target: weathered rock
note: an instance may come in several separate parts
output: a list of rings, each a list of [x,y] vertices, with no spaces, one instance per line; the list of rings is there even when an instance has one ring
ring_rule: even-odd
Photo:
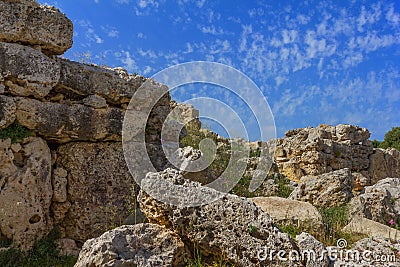
[[[178,148],[176,152],[171,157],[168,164],[163,168],[175,168],[182,171],[182,175],[189,180],[198,182],[204,185],[208,184],[214,181],[216,178],[212,172],[206,167],[210,165],[205,161],[203,153],[199,150],[195,149],[189,146],[182,148]]]
[[[71,239],[66,238],[62,238],[58,240],[57,239],[57,243],[60,251],[60,255],[63,256],[73,256],[78,257],[80,250],[77,245],[75,241]]]
[[[289,199],[293,199],[308,202],[317,207],[331,207],[346,204],[353,196],[352,190],[354,185],[353,177],[349,169],[343,169],[341,170],[335,171],[317,176],[306,176],[302,178],[299,186],[293,191],[289,197]]]
[[[57,202],[53,202],[51,206],[51,210],[53,215],[52,217],[54,221],[55,224],[58,224],[63,221],[67,212],[68,212],[71,206],[71,203],[68,201],[66,201],[61,203]]]
[[[2,0],[0,3],[0,41],[10,43],[19,43],[31,46],[44,51],[46,54],[53,55],[62,54],[72,46],[73,26],[70,20],[56,8],[40,5],[35,0],[14,1]]]
[[[25,250],[31,248],[35,241],[47,234],[52,229],[52,221],[49,215],[49,210],[53,193],[51,182],[51,156],[50,151],[45,141],[39,138],[31,137],[23,141],[21,152],[13,153],[10,148],[11,146],[11,141],[0,141],[0,228],[0,232],[8,238],[13,240],[14,244]],[[18,153],[21,155],[21,160],[15,161]]]
[[[0,96],[0,129],[6,128],[14,122],[16,117],[15,114],[16,110],[16,106],[15,103],[12,98],[1,95]]]
[[[57,83],[60,77],[60,67],[57,62],[38,51],[32,48],[23,46],[18,44],[0,43],[0,82],[4,82],[5,86],[5,91],[9,92],[14,95],[23,96],[33,96],[39,98],[44,98]]]
[[[53,183],[53,201],[62,203],[63,202],[67,201],[67,181],[68,183],[67,176],[68,175],[67,171],[61,168],[57,168],[53,170],[52,185]]]
[[[96,141],[100,140],[109,141],[120,141],[121,137],[123,114],[122,110],[117,108],[101,109],[94,109],[83,105],[77,104],[71,105],[55,103],[43,102],[37,100],[24,98],[15,98],[17,109],[16,113],[17,121],[24,126],[38,133],[43,136],[48,140],[53,140],[61,143],[71,141]]]
[[[201,123],[199,119],[199,110],[195,109],[193,105],[189,104],[178,103],[175,101],[171,101],[171,105],[172,114],[178,114],[178,116],[175,116],[176,120],[179,115],[180,120],[178,121],[186,122],[185,125],[186,129],[199,130],[201,127]],[[174,118],[174,116],[171,117]]]
[[[389,239],[396,241],[400,241],[400,231],[390,227],[374,221],[365,218],[359,217],[354,217],[349,224],[344,227],[342,231],[347,232],[354,235],[363,235],[367,237],[377,237]]]
[[[371,143],[368,139],[370,135],[367,129],[349,125],[341,124],[335,127],[327,125],[321,125],[316,128],[311,127],[299,129],[291,130],[286,133],[286,137],[276,140],[276,148],[271,146],[272,151],[269,153],[275,152],[275,159],[281,172],[290,179],[297,181],[304,175],[318,175],[345,168],[349,168],[353,172],[367,172],[370,163],[369,156],[374,152]]]
[[[380,267],[396,267],[400,266],[400,258],[399,254],[400,248],[400,243],[394,243],[394,244],[387,240],[380,238],[365,238],[355,243],[352,248],[348,251],[344,251],[343,256],[339,258],[340,252],[335,255],[337,259],[334,263],[334,267],[350,266],[353,267],[365,267],[369,266]]]
[[[81,96],[87,96],[96,94],[102,97],[111,103],[115,104],[128,103],[133,95],[140,86],[144,83],[146,79],[140,76],[131,76],[128,78],[122,78],[118,73],[113,70],[92,65],[88,65],[63,59],[58,59],[58,61],[61,66],[61,74],[60,83],[57,89],[70,91]]]
[[[354,216],[361,216],[387,225],[392,219],[396,221],[400,219],[400,178],[386,178],[371,186],[366,187],[364,193],[352,199],[349,205],[349,213]]]
[[[180,238],[175,233],[155,224],[139,224],[132,226],[122,226],[102,234],[100,237],[92,239],[86,241],[81,251],[75,267],[108,266],[135,266],[139,267],[162,266],[184,266],[185,252],[184,245]]]
[[[278,197],[257,197],[251,199],[254,203],[264,211],[270,215],[274,222],[279,225],[283,225],[292,224],[296,226],[304,231],[311,231],[317,233],[323,234],[324,227],[321,214],[319,212],[314,206],[309,203],[305,202]]]
[[[326,252],[325,246],[311,235],[303,231],[300,235],[297,235],[295,239],[300,251],[300,255],[305,255],[304,259],[306,262],[305,266],[310,267],[329,267],[330,263],[328,256],[325,252]]]
[[[369,171],[371,179],[371,185],[375,184],[380,180],[389,177],[400,177],[400,152],[393,148],[386,149],[386,150],[377,148],[379,149],[374,149],[374,153],[371,155],[370,160],[371,163],[368,171]]]
[[[79,142],[81,143],[70,143],[60,146],[57,151],[57,166],[66,170],[68,174],[68,201],[71,205],[68,210],[65,217],[60,226],[65,228],[65,237],[69,238],[82,242],[90,238],[96,237],[106,230],[113,226],[120,224],[128,215],[128,211],[129,205],[134,205],[135,200],[130,197],[136,193],[133,188],[134,182],[126,166],[121,143],[113,142],[91,143]]]
[[[221,198],[209,204],[188,208],[180,205],[176,206],[160,202],[141,189],[138,199],[142,210],[150,221],[166,226],[176,232],[189,246],[194,244],[206,258],[217,258],[224,254],[226,259],[239,266],[277,266],[301,266],[299,262],[290,261],[280,262],[275,257],[272,263],[267,260],[260,260],[258,252],[266,248],[270,249],[290,251],[296,249],[289,236],[281,232],[273,225],[270,216],[249,200],[233,195],[220,193],[210,188],[203,187],[198,183],[186,179],[175,170],[169,169],[160,173],[149,173],[142,182],[142,188],[153,195],[159,193],[164,195],[172,192],[165,192],[168,186],[176,186],[177,192],[181,193],[180,197],[188,196],[193,197],[197,195],[212,198],[220,196]],[[173,191],[173,197],[179,197]]]
[[[107,107],[107,103],[105,99],[103,97],[96,95],[91,95],[83,99],[83,103],[88,106],[94,108],[98,109],[102,108],[106,108]]]

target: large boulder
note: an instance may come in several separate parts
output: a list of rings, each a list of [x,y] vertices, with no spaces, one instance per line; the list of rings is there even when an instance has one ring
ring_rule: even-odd
[[[400,152],[393,148],[389,148],[385,150],[377,148],[378,149],[374,149],[374,153],[371,155],[370,159],[371,163],[369,168],[369,172],[371,177],[371,185],[376,184],[380,180],[389,177],[400,177]]]
[[[400,241],[400,231],[390,227],[374,221],[365,218],[359,217],[354,217],[350,222],[350,223],[343,228],[342,231],[349,233],[353,235],[363,235],[367,237],[378,237],[383,238],[390,239],[394,241]]]
[[[24,250],[30,249],[37,240],[49,233],[52,228],[53,223],[49,213],[50,206],[53,194],[51,179],[51,153],[45,141],[40,138],[30,137],[20,144],[19,148],[12,151],[10,139],[6,140],[0,140],[0,233],[8,238],[13,240],[14,245],[18,246]]]
[[[288,198],[291,199],[308,202],[317,207],[332,207],[347,204],[353,196],[352,192],[354,184],[353,177],[349,169],[348,168],[315,176],[306,176],[302,178],[298,187],[297,186]]]
[[[115,104],[128,103],[136,91],[146,80],[145,78],[137,75],[130,76],[125,73],[121,73],[114,70],[93,65],[82,64],[64,59],[57,59],[61,69],[60,82],[57,89],[60,90],[69,91],[81,96],[87,96],[95,94],[101,96],[111,103]]]
[[[138,198],[141,208],[151,222],[163,225],[177,233],[188,246],[195,246],[207,259],[220,258],[222,254],[227,260],[239,266],[302,266],[298,261],[280,261],[274,256],[273,262],[268,259],[260,259],[260,252],[266,249],[278,251],[282,250],[289,251],[298,249],[288,235],[283,233],[273,225],[270,216],[259,208],[251,201],[231,194],[223,194],[200,184],[186,179],[176,170],[168,169],[159,173],[149,173],[141,183],[142,189]],[[188,199],[195,199],[196,196],[216,200],[208,204],[188,208],[184,202]],[[174,205],[164,203],[151,196],[164,197],[169,194],[173,201],[179,198],[186,199]],[[174,191],[168,192],[168,187]]]
[[[17,1],[0,0],[0,41],[11,43],[20,43],[40,49],[49,55],[57,55],[62,54],[67,50],[72,47],[73,27],[72,22],[56,8],[38,4],[35,0],[15,0]]]
[[[115,142],[91,143],[78,142],[80,143],[70,143],[60,146],[57,151],[57,168],[61,168],[66,171],[68,181],[67,190],[67,200],[62,203],[53,203],[53,209],[55,214],[60,214],[57,219],[61,221],[60,226],[62,231],[66,237],[81,242],[99,235],[114,226],[121,224],[124,219],[128,216],[128,209],[135,209],[135,196],[134,182],[126,166],[121,143]],[[57,171],[58,176],[65,176],[59,174],[65,171]]]
[[[398,222],[400,219],[400,178],[386,178],[371,186],[366,187],[364,193],[352,199],[349,205],[349,211],[351,215],[364,217],[383,224],[388,225],[391,220]]]
[[[278,197],[256,197],[251,199],[254,203],[264,211],[270,215],[274,222],[279,225],[286,225],[290,224],[295,225],[299,228],[305,231],[311,231],[315,233],[320,233],[322,236],[324,228],[321,214],[319,212],[314,206],[309,203],[300,201],[294,200]]]
[[[155,224],[138,224],[133,226],[122,226],[109,231],[97,238],[91,239],[86,241],[81,251],[75,267],[90,267],[95,266],[99,267],[124,266],[134,266],[139,267],[162,266],[168,267],[177,266],[184,266],[185,252],[184,245],[180,238],[173,232]]]
[[[47,139],[63,143],[70,141],[121,141],[123,113],[122,109],[114,108],[96,109],[80,104],[74,104],[72,105],[48,102],[43,102],[32,99],[19,97],[15,99],[17,112],[16,113],[17,121],[22,125],[38,133]]]
[[[51,90],[58,82],[60,78],[60,66],[56,61],[48,57],[39,51],[35,49],[17,44],[0,43],[0,82],[5,85],[5,91],[13,95],[24,96],[33,96],[39,98],[43,98],[48,95]]]

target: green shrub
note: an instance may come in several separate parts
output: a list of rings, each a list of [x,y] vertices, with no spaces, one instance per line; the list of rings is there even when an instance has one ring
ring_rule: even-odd
[[[25,138],[31,136],[32,136],[32,132],[30,130],[23,126],[15,122],[12,124],[4,129],[0,129],[0,139],[6,139],[10,138],[13,144],[14,143],[21,141]]]
[[[325,236],[319,237],[320,241],[324,243],[327,246],[332,245],[336,245],[337,240],[341,239],[345,239],[349,245],[365,237],[366,236],[360,235],[352,235],[348,233],[342,232],[342,230],[350,221],[348,215],[347,206],[336,206],[338,207],[324,208],[320,209],[320,213],[321,213],[324,225],[325,231]],[[316,233],[315,235],[318,237],[322,235]]]
[[[290,182],[291,181],[282,174],[278,174],[277,176],[274,176],[275,183],[279,184],[278,185],[278,195],[276,196],[286,198],[292,193],[292,190],[288,185]]]
[[[282,226],[279,228],[283,231],[282,232],[286,233],[292,237],[294,239],[296,236],[297,235],[301,233],[301,230],[296,226],[292,224],[287,224]]]
[[[55,266],[60,267],[72,267],[76,262],[76,258],[71,256],[60,256],[59,253],[60,252],[57,245],[56,240],[60,238],[60,234],[57,228],[54,228],[49,234],[49,235],[36,242],[34,246],[31,251],[24,253],[19,250],[14,248],[10,248],[4,251],[0,251],[0,266],[5,267],[51,267]]]
[[[385,148],[383,149],[390,148],[396,148],[394,149],[400,150],[400,127],[393,127],[392,129],[385,134],[384,141],[381,143],[379,145],[380,148]]]

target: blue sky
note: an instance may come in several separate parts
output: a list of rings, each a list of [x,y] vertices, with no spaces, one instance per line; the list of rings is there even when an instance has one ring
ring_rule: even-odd
[[[249,76],[261,89],[273,112],[278,136],[282,136],[286,130],[302,127],[316,126],[322,123],[330,124],[349,123],[368,128],[372,134],[372,138],[383,139],[384,134],[394,126],[400,126],[400,1],[242,1],[234,0],[228,1],[192,0],[167,1],[147,0],[83,0],[77,1],[39,0],[39,2],[56,6],[74,22],[74,46],[65,54],[66,58],[115,67],[122,66],[131,73],[135,72],[145,76],[151,76],[171,65],[196,60],[213,61],[228,64]],[[192,90],[187,98],[193,97],[197,90]],[[185,100],[181,94],[177,94],[178,100]],[[217,93],[223,99],[230,96]],[[201,94],[208,94],[205,87]],[[256,139],[256,133],[251,138]]]

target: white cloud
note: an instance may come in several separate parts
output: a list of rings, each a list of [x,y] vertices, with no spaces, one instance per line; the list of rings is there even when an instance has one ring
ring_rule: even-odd
[[[158,1],[154,0],[139,0],[138,2],[138,6],[143,9],[147,7],[151,7],[150,6],[154,8],[158,8],[159,4]]]
[[[114,38],[114,37],[118,37],[119,36],[119,32],[117,30],[113,29],[108,32],[108,36]]]
[[[224,30],[220,27],[218,29],[214,26],[216,25],[212,25],[210,26],[199,26],[199,30],[200,29],[202,33],[216,35],[222,35],[224,34]]]
[[[200,8],[202,8],[204,5],[206,1],[207,0],[198,0],[196,3],[196,5]]]
[[[140,32],[137,34],[137,37],[140,39],[147,39],[147,37],[144,33]]]
[[[386,20],[388,21],[395,26],[398,26],[400,21],[400,15],[399,13],[395,13],[393,4],[392,4],[386,14]]]
[[[137,68],[135,60],[131,57],[131,55],[129,51],[124,51],[123,53],[122,51],[123,58],[121,58],[121,62],[124,64],[124,68],[128,70],[128,71],[132,73],[136,71]]]
[[[129,4],[130,0],[116,0],[118,4]]]
[[[138,50],[139,55],[148,59],[149,58],[153,59],[157,58],[157,57],[156,53],[152,50],[144,50],[140,48]]]
[[[298,36],[298,34],[296,30],[288,30],[284,29],[282,32],[283,43],[286,44],[295,42]]]
[[[153,70],[152,67],[148,66],[147,65],[143,71],[143,75],[147,75]]]

